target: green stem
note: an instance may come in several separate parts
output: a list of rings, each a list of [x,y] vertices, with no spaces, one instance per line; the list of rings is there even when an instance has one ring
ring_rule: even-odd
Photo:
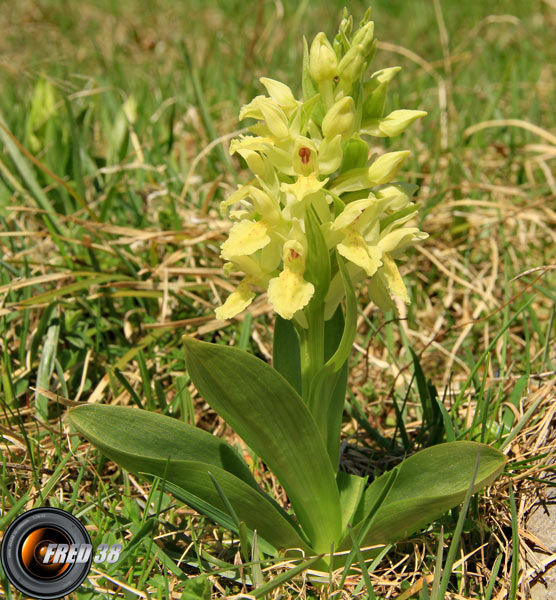
[[[325,107],[326,111],[334,104],[334,85],[332,80],[326,80],[318,83],[318,87],[320,95]]]
[[[306,314],[308,325],[307,330],[298,326],[298,331],[300,339],[300,351],[302,383],[302,397],[306,404],[308,404],[310,395],[311,385],[315,375],[324,364],[324,311],[323,306],[319,306],[316,310],[306,310]]]

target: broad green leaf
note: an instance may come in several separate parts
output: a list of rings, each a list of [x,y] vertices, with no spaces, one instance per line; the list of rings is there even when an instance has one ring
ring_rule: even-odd
[[[288,382],[294,388],[298,394],[301,394],[302,386],[299,339],[297,332],[291,320],[284,319],[278,315],[276,315],[274,330],[273,345],[273,366]]]
[[[239,519],[276,547],[307,547],[291,519],[270,497],[260,490],[246,465],[233,448],[218,438],[200,429],[162,415],[127,407],[100,405],[83,405],[70,410],[69,419],[76,429],[107,456],[130,471],[158,476],[190,493],[222,512],[226,512],[226,507],[209,474],[209,470],[232,505]]]
[[[131,407],[96,404],[85,404],[74,408],[69,413],[70,421],[87,437],[103,440],[104,445],[112,447],[117,451],[128,452],[138,450],[141,455],[166,462],[168,458],[175,460],[191,460],[217,466],[233,474],[254,488],[259,488],[247,465],[235,450],[223,440],[197,427],[192,426],[173,418],[156,413]]]
[[[337,475],[337,482],[340,495],[340,499],[342,514],[342,535],[348,535],[346,529],[351,522],[361,499],[365,488],[366,478],[340,471]]]
[[[473,477],[479,448],[481,452],[479,466],[473,491],[477,492],[493,482],[504,469],[506,458],[501,452],[489,446],[472,442],[462,441],[433,446],[419,452],[401,463],[398,467],[399,473],[385,503],[378,511],[369,532],[364,539],[364,546],[387,543],[403,538],[418,530],[440,516],[446,511],[463,502]],[[360,526],[366,515],[386,484],[389,472],[375,480],[367,490],[354,520]]]
[[[192,380],[203,397],[230,425],[263,460],[275,474],[285,489],[302,526],[316,552],[329,552],[331,542],[337,542],[341,524],[339,497],[333,468],[314,420],[298,394],[277,371],[259,359],[236,348],[184,338],[186,351],[186,364]]]
[[[166,491],[176,498],[180,500],[199,513],[204,515],[215,523],[232,532],[239,533],[236,524],[231,516],[223,510],[217,508],[208,502],[198,497],[181,487],[170,482],[166,481],[164,486]],[[268,541],[261,538],[261,545],[264,552],[269,555],[275,555],[278,549]],[[152,479],[152,475],[147,473],[148,479]]]
[[[332,463],[336,464],[338,460],[340,427],[344,403],[336,397],[332,404],[332,396],[335,391],[350,353],[355,335],[357,315],[357,304],[354,288],[342,258],[337,254],[337,261],[345,289],[346,301],[346,317],[342,335],[336,350],[315,376],[311,388],[309,406],[325,442]]]

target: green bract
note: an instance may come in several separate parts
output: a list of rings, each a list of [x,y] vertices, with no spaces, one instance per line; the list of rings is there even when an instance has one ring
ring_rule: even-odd
[[[345,15],[332,45],[321,32],[305,52],[303,68],[303,100],[296,100],[287,85],[266,78],[260,79],[270,96],[258,96],[242,109],[241,116],[257,119],[250,136],[232,141],[230,151],[243,157],[255,176],[223,203],[236,221],[220,250],[230,269],[243,271],[244,278],[216,314],[229,319],[249,306],[257,288],[265,290],[277,314],[274,331],[274,366],[236,348],[184,338],[187,370],[198,391],[276,475],[291,502],[291,512],[261,490],[241,456],[232,447],[208,433],[165,416],[126,407],[87,405],[71,409],[70,422],[106,455],[130,471],[163,478],[169,491],[203,514],[240,535],[257,533],[266,554],[296,548],[306,555],[330,555],[330,551],[385,544],[412,533],[463,501],[471,489],[476,492],[494,480],[504,468],[505,456],[497,450],[478,443],[462,441],[436,445],[419,452],[373,481],[338,471],[341,426],[347,383],[347,363],[356,332],[357,303],[354,286],[363,278],[369,278],[369,293],[378,306],[393,309],[392,294],[409,303],[409,296],[394,260],[411,244],[427,235],[407,224],[417,210],[411,199],[416,186],[394,181],[409,152],[390,152],[369,160],[369,147],[361,136],[396,136],[425,112],[400,110],[384,115],[386,87],[398,69],[383,69],[366,78],[365,74],[375,49],[374,26],[367,16],[352,37],[352,19]]]

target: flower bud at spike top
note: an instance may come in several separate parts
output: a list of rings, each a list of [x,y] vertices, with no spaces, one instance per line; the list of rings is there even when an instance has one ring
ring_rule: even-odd
[[[317,83],[333,79],[337,73],[338,61],[334,50],[328,40],[325,33],[321,32],[315,36],[311,46],[309,60],[309,71],[312,78]]]
[[[350,96],[341,99],[334,104],[325,115],[322,124],[322,131],[325,138],[329,139],[341,134],[343,140],[347,139],[352,136],[355,119],[355,106],[353,98]]]
[[[406,158],[410,155],[410,151],[400,151],[387,153],[377,158],[369,168],[368,175],[369,179],[374,185],[378,185],[390,182],[395,178]]]
[[[371,49],[371,47],[374,37],[374,22],[369,22],[363,27],[356,32],[353,38],[352,44],[355,45],[360,44],[364,49],[367,55]]]
[[[360,78],[365,62],[365,48],[359,44],[351,47],[341,60],[338,66],[338,74],[340,78],[348,81],[353,82]]]

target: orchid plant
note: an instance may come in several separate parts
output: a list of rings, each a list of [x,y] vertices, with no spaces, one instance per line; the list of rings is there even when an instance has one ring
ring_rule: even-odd
[[[228,272],[242,272],[242,281],[215,313],[219,319],[229,319],[246,310],[258,291],[265,291],[275,313],[273,366],[236,347],[212,344],[185,337],[187,372],[198,391],[275,474],[292,505],[283,506],[261,489],[241,455],[231,445],[205,431],[172,418],[128,407],[89,404],[70,409],[70,423],[108,457],[131,471],[163,478],[169,491],[202,514],[251,541],[257,531],[260,548],[268,554],[296,548],[308,556],[321,555],[323,564],[330,565],[331,551],[346,551],[393,542],[419,529],[494,480],[505,467],[505,455],[486,445],[465,441],[434,445],[408,458],[391,471],[371,480],[339,470],[340,433],[348,376],[347,365],[356,330],[356,285],[366,278],[369,297],[379,308],[396,310],[395,298],[409,304],[409,296],[396,262],[409,246],[428,237],[410,222],[418,209],[412,199],[417,187],[396,179],[409,151],[389,152],[370,157],[368,138],[394,137],[427,113],[415,110],[396,110],[385,115],[387,88],[400,69],[396,66],[365,75],[377,47],[369,10],[354,33],[352,17],[345,13],[332,45],[323,32],[315,37],[309,49],[305,41],[302,78],[303,98],[299,101],[285,83],[261,77],[268,95],[259,95],[241,109],[240,118],[254,119],[250,134],[231,141],[230,152],[243,158],[254,176],[231,195],[221,206],[235,222],[220,250]]]

